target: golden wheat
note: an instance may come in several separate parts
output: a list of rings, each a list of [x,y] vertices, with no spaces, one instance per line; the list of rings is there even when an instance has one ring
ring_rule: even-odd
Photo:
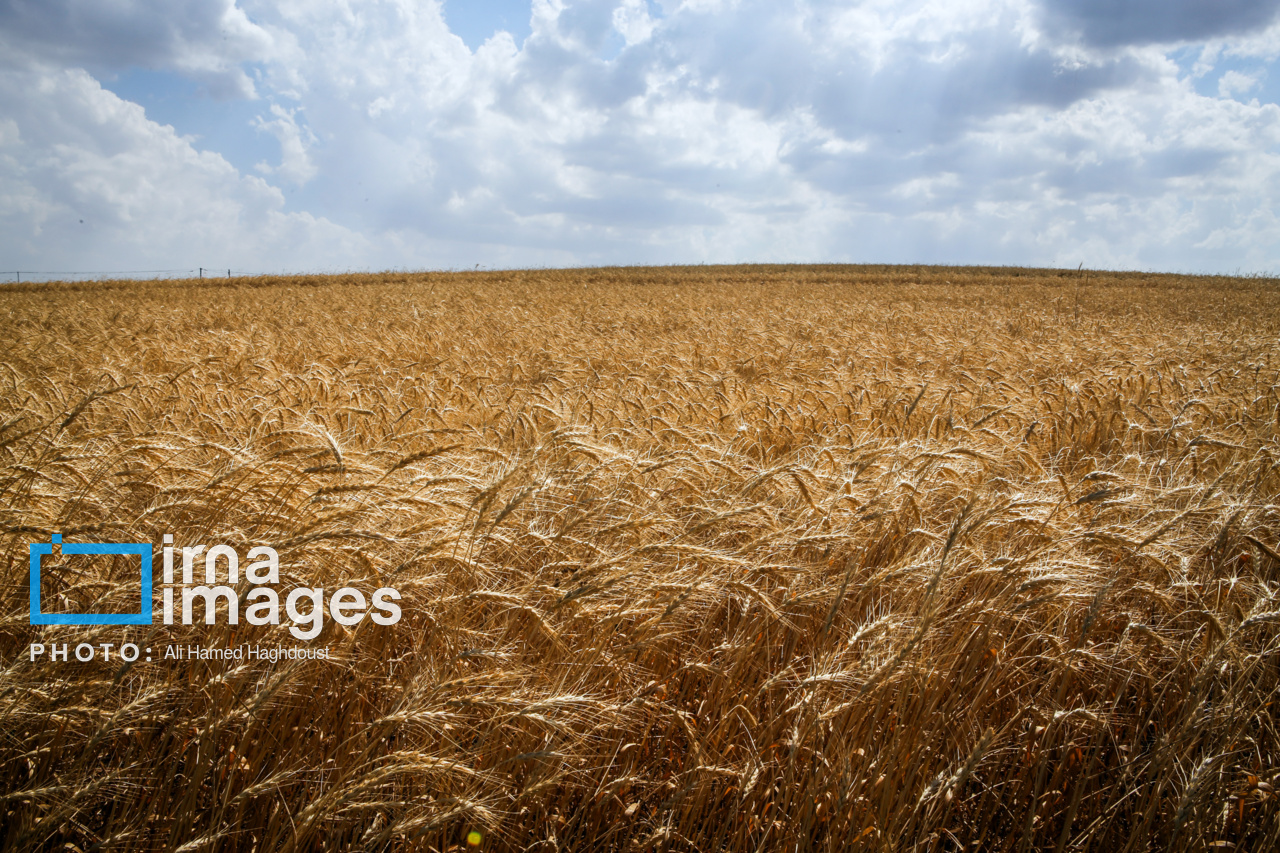
[[[4,849],[273,850],[635,850],[1038,850],[1275,849],[1280,843],[1276,702],[1280,695],[1280,288],[1271,280],[970,268],[750,266],[308,277],[8,287],[0,296],[0,548],[0,844]],[[279,549],[284,585],[395,585],[405,597],[399,625],[324,625],[332,660],[57,663],[28,657],[31,642],[281,643],[281,628],[243,625],[55,628],[27,624],[27,545],[59,532],[78,541],[155,542],[171,531],[178,542],[263,543]],[[105,563],[48,580],[45,597],[69,609],[128,609],[128,567]]]

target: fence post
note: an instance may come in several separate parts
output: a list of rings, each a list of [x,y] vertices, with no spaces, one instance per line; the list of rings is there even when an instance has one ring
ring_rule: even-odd
[[[16,272],[17,279],[17,283],[21,283],[20,274],[21,276],[20,270]]]
[[[201,267],[197,269],[199,270],[198,274],[198,277],[201,278],[203,277],[203,268]]]
[[[229,268],[227,271],[227,277],[230,278],[231,276],[231,271]]]

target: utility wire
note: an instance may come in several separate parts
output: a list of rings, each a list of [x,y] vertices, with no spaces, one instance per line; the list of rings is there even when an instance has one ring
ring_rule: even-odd
[[[172,268],[170,269],[142,270],[108,271],[41,271],[29,270],[13,271],[34,275],[87,275],[110,274],[134,274],[145,273],[195,271],[187,269]]]
[[[147,269],[135,270],[58,271],[40,270],[18,270],[8,271],[0,270],[0,275],[13,274],[18,284],[22,282],[22,276],[37,277],[60,276],[89,276],[94,277],[165,274],[170,273],[196,273],[201,277],[218,277],[225,270],[225,275],[246,276],[260,275],[263,273],[221,268],[211,268],[199,267],[195,269],[184,268]]]

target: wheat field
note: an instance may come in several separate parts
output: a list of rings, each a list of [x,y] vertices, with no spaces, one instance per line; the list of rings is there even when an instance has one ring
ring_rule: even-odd
[[[1280,847],[1280,731],[1280,285],[1269,279],[1010,269],[837,266],[740,266],[367,275],[25,285],[0,291],[0,848],[7,850],[1049,851],[1274,850]],[[220,624],[72,627],[29,625],[27,546],[62,533],[70,542],[158,542],[170,532],[178,545],[211,541],[278,548],[283,586],[398,588],[405,616],[397,625],[327,623],[317,639],[300,644],[282,627]],[[157,650],[171,644],[324,646],[324,661],[32,661],[30,644],[128,641]],[[109,561],[44,581],[50,605],[103,613],[138,607],[135,569]]]

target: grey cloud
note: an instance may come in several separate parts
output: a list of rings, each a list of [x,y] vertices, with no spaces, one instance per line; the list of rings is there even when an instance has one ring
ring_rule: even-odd
[[[1280,5],[1276,0],[1041,0],[1049,30],[1062,26],[1080,34],[1086,42],[1099,47],[1202,41],[1223,36],[1238,35],[1263,28],[1276,20]]]
[[[581,0],[565,6],[555,20],[553,31],[534,34],[542,39],[553,35],[559,39],[574,43],[592,52],[599,52],[612,32],[612,17],[614,8],[618,5],[616,0]]]
[[[820,26],[801,27],[793,10],[773,2],[747,3],[733,16],[691,15],[668,21],[662,45],[645,46],[655,67],[688,69],[688,85],[712,99],[727,100],[771,118],[782,117],[800,105],[810,106],[821,123],[849,139],[875,134],[909,146],[935,144],[953,139],[991,117],[1031,105],[1062,108],[1108,89],[1130,86],[1154,74],[1132,57],[1121,57],[1070,67],[1048,52],[1028,49],[1013,30],[1012,20],[949,36],[946,42],[904,39],[895,41],[880,62],[832,39]]]
[[[870,73],[853,67],[845,75],[817,73],[813,102],[820,117],[831,127],[851,136],[867,132],[890,138],[902,131],[909,145],[949,142],[990,117],[1028,106],[1062,108],[1107,89],[1131,85],[1150,73],[1130,58],[1075,68],[1062,67],[1052,56],[1028,53],[1010,41],[993,34],[977,34],[960,58],[942,65],[913,51],[884,68]]]
[[[645,92],[645,72],[655,67],[653,57],[640,51],[628,51],[611,63],[571,49],[566,45],[548,40],[530,39],[522,52],[518,70],[512,79],[497,84],[499,108],[514,114],[527,109],[530,94],[537,92],[570,94],[580,106],[589,109],[609,109]]]
[[[241,67],[242,63],[268,59],[272,43],[271,35],[256,25],[230,0],[122,0],[110,3],[99,0],[0,0],[0,45],[6,52],[38,61],[80,66],[100,74],[138,67],[179,71],[201,82],[217,97],[252,96],[254,86]]]

